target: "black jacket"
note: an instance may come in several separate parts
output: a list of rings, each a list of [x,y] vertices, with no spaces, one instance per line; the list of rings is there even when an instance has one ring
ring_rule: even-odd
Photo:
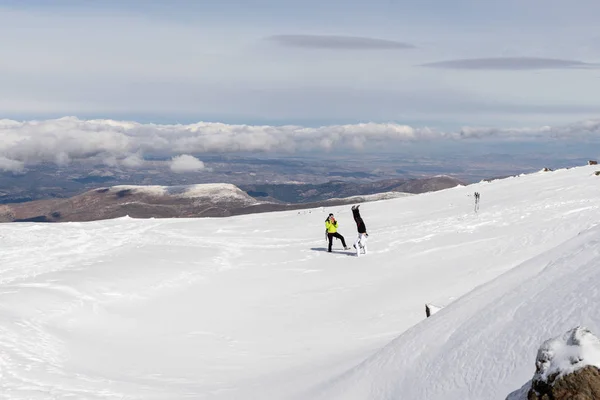
[[[361,216],[360,217],[360,213],[359,209],[354,209],[352,210],[355,222],[356,222],[357,226],[358,233],[366,233],[366,226]]]

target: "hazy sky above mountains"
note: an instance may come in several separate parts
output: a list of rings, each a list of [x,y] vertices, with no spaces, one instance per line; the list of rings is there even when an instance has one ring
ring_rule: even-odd
[[[597,28],[600,2],[593,0],[507,0],[501,1],[443,0],[398,1],[390,0],[330,1],[235,0],[150,2],[146,1],[19,1],[0,1],[0,55],[0,116],[15,119],[39,119],[69,115],[172,123],[177,122],[216,121],[230,123],[300,124],[310,126],[364,122],[390,122],[452,130],[464,125],[518,128],[568,124],[597,117],[600,109],[600,33]]]

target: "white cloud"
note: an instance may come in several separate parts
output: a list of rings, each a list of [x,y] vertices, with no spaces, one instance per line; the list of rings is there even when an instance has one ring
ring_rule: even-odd
[[[68,154],[64,152],[58,152],[60,153],[56,154],[55,162],[57,165],[64,166],[68,165],[70,162],[70,158]]]
[[[199,171],[204,169],[205,167],[204,163],[198,159],[190,155],[180,155],[173,158],[170,165],[170,169],[174,172],[178,173],[193,172]]]
[[[450,60],[423,64],[422,66],[426,67],[452,69],[492,70],[534,70],[557,69],[590,69],[599,68],[600,65],[573,60],[555,59],[532,57],[497,57],[495,58],[486,58],[464,59]]]
[[[356,50],[411,49],[416,46],[408,43],[391,40],[384,40],[375,38],[348,36],[320,35],[300,35],[294,34],[292,35],[276,35],[268,37],[267,40],[273,41],[283,46],[306,48],[334,50]]]
[[[28,163],[46,162],[63,163],[70,160],[85,159],[101,154],[112,155],[130,153],[132,139],[121,130],[106,123],[97,123],[93,121],[82,121],[76,118],[62,118],[57,120],[43,121],[17,122],[4,120],[0,121],[0,155]]]
[[[20,161],[14,160],[12,160],[8,158],[0,156],[0,170],[9,172],[13,172],[17,173],[25,171],[24,170],[24,163]]]
[[[590,120],[563,126],[545,126],[525,128],[513,128],[465,127],[457,131],[445,131],[436,129],[389,123],[370,123],[324,126],[320,127],[231,125],[220,123],[199,123],[187,125],[163,125],[105,120],[81,120],[71,117],[54,120],[21,122],[0,119],[0,159],[3,170],[20,170],[25,166],[45,162],[63,164],[67,162],[88,161],[109,166],[122,165],[133,169],[144,164],[144,154],[174,155],[216,152],[325,152],[333,150],[356,151],[408,142],[421,141],[435,142],[445,140],[483,140],[487,139],[521,141],[560,139],[579,140],[600,138],[600,120]],[[205,164],[189,155],[176,157],[171,168],[178,171],[202,169]]]
[[[128,168],[137,168],[141,167],[144,163],[144,160],[140,154],[136,153],[128,156],[121,161],[122,165]]]

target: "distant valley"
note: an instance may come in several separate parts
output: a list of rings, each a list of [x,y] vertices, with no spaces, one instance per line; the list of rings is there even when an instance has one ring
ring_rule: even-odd
[[[94,189],[65,199],[48,199],[0,205],[0,222],[48,222],[89,221],[129,216],[135,218],[172,218],[217,217],[254,213],[340,205],[398,197],[419,193],[440,190],[464,184],[455,178],[444,176],[422,179],[392,179],[368,183],[358,183],[337,181],[319,185],[303,184],[249,185],[243,189],[231,184],[209,184],[166,186],[157,186],[121,185]],[[306,201],[301,202],[285,200],[294,200],[300,198]]]
[[[255,155],[203,155],[205,168],[192,172],[176,172],[168,167],[169,157],[146,157],[143,168],[72,161],[67,165],[45,163],[29,166],[20,173],[0,172],[0,221],[38,221],[43,222],[86,221],[119,217],[127,215],[137,218],[196,217],[219,217],[260,212],[307,208],[369,201],[402,193],[413,194],[435,191],[497,177],[536,171],[544,167],[558,168],[585,164],[583,159],[553,159],[541,154],[527,160],[501,155],[487,154],[466,159],[455,155],[435,156],[414,158],[405,154],[380,153],[376,155],[362,155],[361,164],[350,158],[332,156],[326,160],[308,156],[262,157]],[[201,185],[212,185],[228,192],[228,196],[212,196],[208,186],[202,186],[208,191],[202,195]],[[191,190],[194,195],[184,194]]]

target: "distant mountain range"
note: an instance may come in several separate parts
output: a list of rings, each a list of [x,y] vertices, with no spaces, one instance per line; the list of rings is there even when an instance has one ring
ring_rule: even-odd
[[[249,185],[243,186],[244,190],[232,184],[208,184],[173,186],[116,186],[94,189],[66,199],[51,199],[0,205],[0,222],[48,222],[89,221],[122,217],[127,215],[134,218],[168,218],[221,217],[244,214],[339,205],[379,200],[450,188],[464,183],[447,175],[421,179],[393,179],[368,183],[332,182],[320,185],[304,184]],[[297,202],[298,198],[306,201]]]

